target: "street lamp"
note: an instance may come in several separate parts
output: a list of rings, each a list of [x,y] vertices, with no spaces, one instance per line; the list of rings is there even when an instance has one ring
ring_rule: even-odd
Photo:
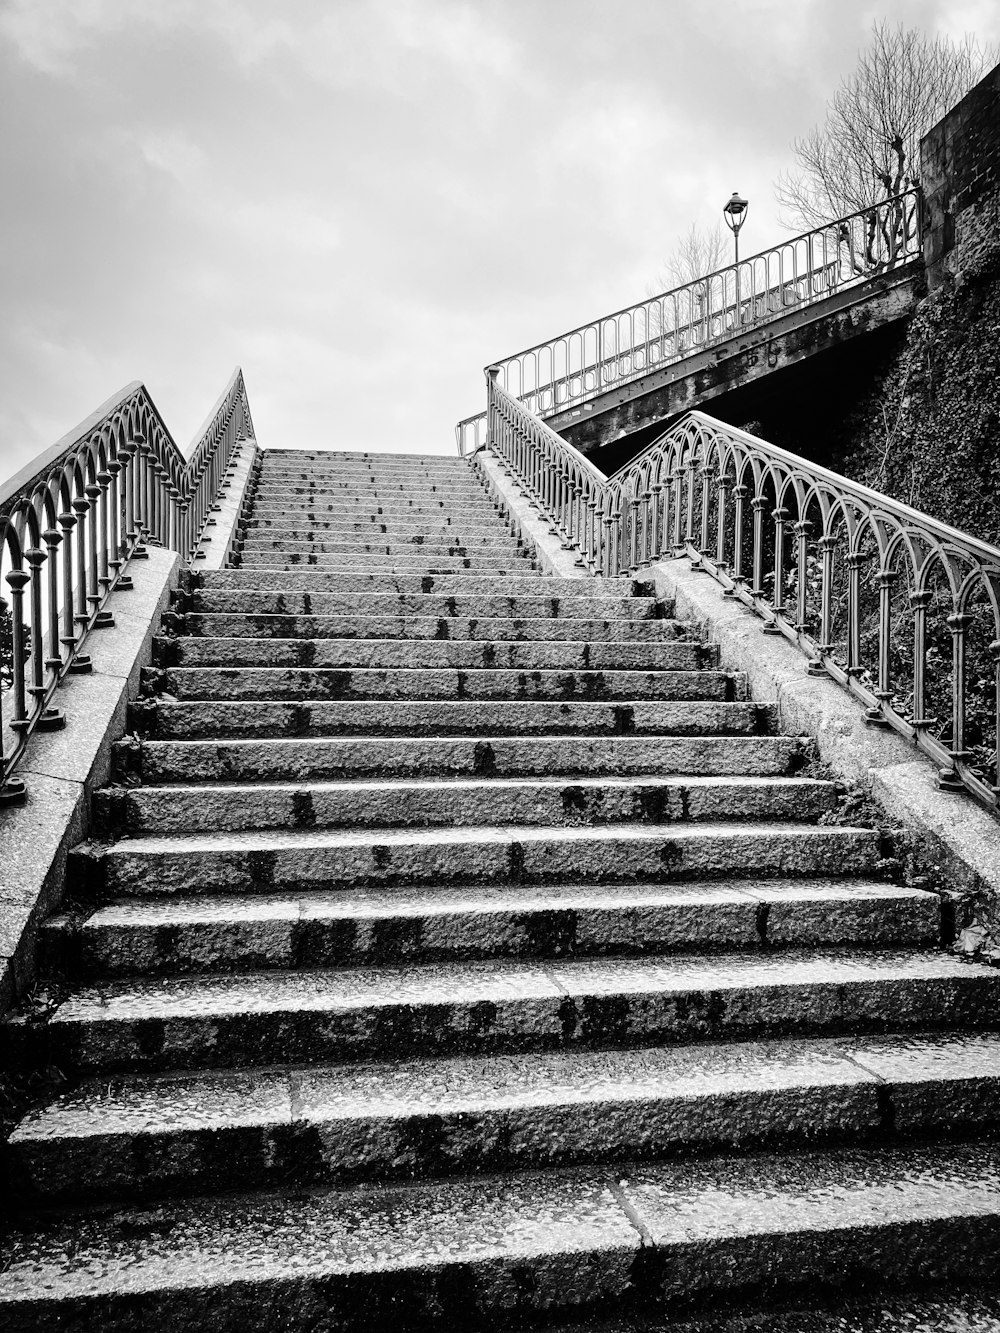
[[[735,263],[739,263],[739,251],[738,240],[739,232],[745,220],[748,209],[748,201],[734,191],[731,197],[724,207],[723,211],[726,224],[733,233],[735,248]]]

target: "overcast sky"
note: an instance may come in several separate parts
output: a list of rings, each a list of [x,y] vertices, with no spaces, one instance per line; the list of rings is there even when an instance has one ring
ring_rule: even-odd
[[[244,368],[259,441],[267,445],[452,451],[454,420],[481,408],[485,363],[643,295],[672,245],[692,223],[711,227],[734,188],[752,201],[740,248],[747,254],[778,239],[772,181],[790,161],[791,139],[822,118],[825,100],[854,62],[875,18],[994,41],[1000,38],[1000,6],[991,0],[615,0],[57,0],[0,0],[0,273],[0,479],[13,473],[131,379],[143,380],[184,452],[236,363]]]

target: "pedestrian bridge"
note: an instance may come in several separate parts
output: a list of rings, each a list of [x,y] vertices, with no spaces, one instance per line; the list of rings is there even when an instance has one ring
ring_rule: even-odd
[[[905,317],[912,310],[923,280],[920,192],[911,190],[868,209],[839,219],[672,290],[652,296],[495,362],[500,386],[585,453],[670,420],[730,390]],[[471,452],[484,441],[485,415],[481,412],[461,420],[455,429],[460,454]]]

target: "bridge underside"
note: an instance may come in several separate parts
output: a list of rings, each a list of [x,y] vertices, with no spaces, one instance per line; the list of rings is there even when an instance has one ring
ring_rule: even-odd
[[[743,420],[761,415],[757,404],[771,397],[777,380],[786,381],[785,371],[817,357],[840,354],[846,346],[885,329],[910,315],[923,290],[924,278],[921,264],[911,264],[830,298],[820,306],[797,310],[721,344],[716,344],[631,383],[614,388],[577,407],[546,417],[547,424],[596,462],[606,472],[625,463],[681,413],[712,403],[712,414],[733,420],[720,404],[726,400]]]

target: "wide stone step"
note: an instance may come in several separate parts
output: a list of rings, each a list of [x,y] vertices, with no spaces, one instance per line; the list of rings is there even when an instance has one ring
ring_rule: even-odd
[[[672,737],[654,736],[419,736],[418,737],[143,740],[136,755],[129,741],[115,748],[127,768],[132,761],[144,783],[178,783],[261,780],[316,780],[384,776],[540,776],[572,774],[609,777],[642,774],[667,774],[765,776],[798,772],[812,755],[810,743],[794,737],[765,735]]]
[[[233,590],[270,588],[321,591],[327,587],[346,592],[384,591],[410,595],[429,592],[477,594],[498,590],[507,595],[515,595],[523,591],[531,595],[556,595],[563,599],[592,596],[593,585],[588,580],[557,579],[529,569],[520,569],[517,575],[506,575],[500,585],[489,576],[463,574],[454,576],[424,574],[400,575],[388,580],[382,575],[368,574],[325,576],[312,571],[271,571],[265,576],[239,569],[228,569],[200,575],[198,587],[215,590]],[[629,594],[635,585],[626,580],[613,581],[623,594]],[[272,576],[282,581],[276,584],[269,581]]]
[[[746,698],[745,676],[710,670],[678,671],[582,670],[568,672],[543,669],[472,668],[461,670],[408,667],[381,668],[257,667],[182,667],[145,672],[145,677],[155,679],[157,687],[178,700],[305,700],[312,701],[361,699],[448,700],[666,700],[729,701]]]
[[[204,613],[240,613],[248,615],[369,615],[377,618],[391,615],[459,619],[474,617],[498,618],[556,618],[570,614],[573,618],[618,619],[630,624],[635,620],[659,618],[667,608],[653,597],[607,595],[537,596],[492,594],[455,594],[448,597],[436,594],[289,592],[213,589],[192,591],[192,611]]]
[[[252,553],[240,559],[240,567],[250,572],[259,585],[271,582],[269,575],[274,569],[314,571],[319,574],[318,590],[336,592],[338,588],[337,576],[379,572],[388,583],[397,575],[453,575],[470,574],[492,581],[491,592],[502,591],[506,577],[522,577],[537,568],[534,562],[523,553],[491,553],[485,556],[453,554],[423,557],[365,552],[343,553],[337,556],[271,552],[266,554]]]
[[[579,670],[691,671],[718,667],[718,647],[692,641],[628,642],[545,641],[532,643],[449,640],[337,639],[283,639],[203,638],[188,636],[177,638],[158,638],[154,643],[157,664],[190,667],[392,667],[404,664],[413,668],[504,668],[514,670],[556,669]]]
[[[289,828],[478,826],[482,824],[572,826],[620,823],[662,823],[766,819],[813,821],[837,806],[837,790],[832,783],[800,778],[689,777],[619,778],[603,776],[548,779],[531,778],[481,779],[459,778],[413,781],[303,783],[135,788],[105,788],[94,795],[97,826],[134,835]]]
[[[255,493],[255,510],[266,507],[270,500],[279,500],[288,505],[299,503],[310,508],[321,508],[341,498],[370,508],[397,502],[418,507],[439,501],[456,507],[468,502],[471,496],[484,496],[482,488],[459,482],[418,482],[404,478],[398,481],[378,480],[363,488],[351,480],[324,479],[314,484],[299,481],[287,482],[270,479],[262,480]]]
[[[409,541],[416,539],[443,541],[489,540],[512,534],[507,524],[491,510],[484,510],[480,516],[465,510],[459,514],[444,512],[422,516],[405,515],[394,521],[383,515],[350,515],[339,518],[319,513],[304,521],[301,511],[284,516],[248,518],[244,524],[246,536],[275,536],[296,540],[320,540],[355,540],[381,534],[394,540]]]
[[[423,560],[425,564],[435,564],[439,561],[458,558],[462,560],[475,559],[503,563],[512,559],[531,560],[528,550],[512,537],[500,536],[490,540],[476,541],[387,541],[376,536],[367,540],[347,541],[288,541],[260,539],[246,540],[241,551],[240,560],[271,560],[280,565],[289,563],[295,556],[300,564],[329,563],[351,556],[367,555],[412,560]]]
[[[241,613],[188,613],[179,620],[182,633],[209,637],[288,638],[335,638],[427,640],[489,642],[511,641],[521,643],[571,641],[606,642],[623,640],[659,643],[690,638],[692,626],[668,617],[633,620],[566,614],[557,618],[497,616],[482,617],[393,614],[363,615],[265,614]],[[574,609],[566,598],[562,609],[569,613]]]
[[[75,976],[97,977],[360,966],[499,958],[542,958],[615,954],[622,956],[704,951],[752,951],[856,945],[878,948],[933,945],[940,937],[940,903],[934,894],[874,882],[830,879],[782,880],[737,879],[669,885],[523,885],[370,889],[228,896],[179,895],[171,898],[120,899],[80,921],[71,916],[57,918],[42,928],[46,956]]]
[[[679,1307],[708,1292],[766,1298],[776,1287],[813,1296],[817,1288],[858,1294],[858,1273],[878,1288],[938,1279],[945,1262],[950,1281],[991,1277],[1000,1233],[1000,1171],[992,1142],[926,1146],[861,1147],[608,1168],[594,1167],[366,1189],[291,1191],[191,1200],[46,1221],[16,1231],[5,1244],[0,1306],[9,1333],[96,1329],[109,1333],[165,1328],[233,1333],[268,1333],[289,1323],[357,1330],[477,1327],[594,1307]]]
[[[384,533],[376,528],[369,531],[322,534],[310,536],[253,529],[243,540],[243,552],[292,551],[335,554],[368,549],[387,551],[400,554],[438,556],[444,553],[459,551],[471,554],[508,553],[513,550],[527,553],[527,547],[515,537],[502,531],[469,534],[461,530],[423,531],[413,536]]]
[[[945,1033],[718,1044],[611,1051],[575,1050],[280,1070],[238,1070],[84,1083],[21,1122],[9,1141],[12,1183],[19,1196],[33,1204],[255,1188],[461,1174],[574,1165],[661,1159],[706,1148],[752,1149],[766,1143],[852,1138],[871,1141],[920,1133],[991,1128],[1000,1120],[1000,1039],[994,1034]]]
[[[28,1028],[27,1041],[42,1059],[64,1073],[253,1066],[460,1054],[625,1046],[730,1039],[943,1028],[988,1028],[994,1024],[1000,984],[996,971],[935,952],[844,952],[828,950],[781,951],[766,959],[749,954],[426,964],[368,969],[281,971],[182,977],[108,979],[72,992],[43,1024]]]
[[[302,504],[300,497],[272,500],[265,504],[255,502],[247,516],[248,523],[258,519],[274,520],[291,526],[310,527],[313,523],[378,524],[385,522],[391,525],[412,526],[424,524],[430,529],[440,525],[485,525],[506,531],[511,531],[511,524],[487,498],[470,497],[457,505],[446,499],[439,498],[422,502],[415,499],[398,498],[390,501],[380,501],[345,493],[342,498],[327,501],[321,505]]]
[[[879,837],[873,830],[803,824],[735,823],[678,824],[668,827],[635,823],[584,827],[482,826],[412,830],[377,828],[345,832],[324,829],[127,838],[109,846],[71,854],[92,894],[111,896],[185,892],[256,892],[288,887],[305,888],[423,884],[669,881],[725,876],[870,875],[878,854]]]
[[[557,735],[620,735],[639,734],[685,736],[761,734],[773,728],[774,706],[740,702],[663,701],[649,702],[443,699],[430,700],[249,701],[175,701],[148,700],[141,714],[134,713],[135,726],[148,735],[177,739],[212,736],[268,737],[342,735],[424,736]]]

